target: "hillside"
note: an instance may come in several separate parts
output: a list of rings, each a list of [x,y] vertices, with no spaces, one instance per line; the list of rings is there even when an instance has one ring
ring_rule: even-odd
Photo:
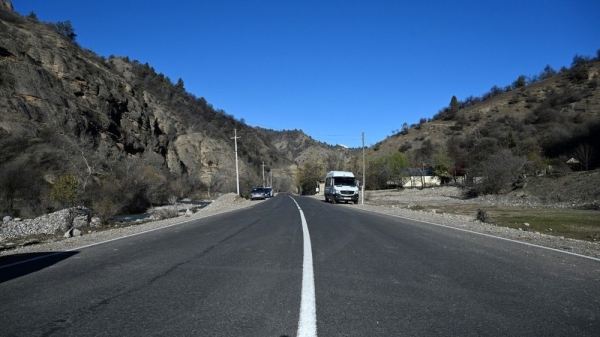
[[[475,177],[483,183],[473,185],[475,194],[501,193],[523,185],[523,180],[530,176],[549,173],[562,174],[583,170],[591,170],[600,167],[600,59],[575,55],[571,68],[564,68],[557,72],[547,66],[541,74],[528,80],[523,76],[503,89],[495,86],[488,92],[479,97],[469,97],[462,102],[453,97],[449,106],[442,109],[432,118],[422,118],[419,124],[403,126],[401,130],[370,148],[367,155],[369,162],[373,163],[399,153],[406,158],[409,167],[429,167],[443,173],[443,179],[451,180],[458,176]]]
[[[450,107],[442,109],[434,118],[427,119],[423,118],[421,123],[409,126],[404,132],[398,132],[373,146],[373,155],[387,155],[399,151],[408,154],[415,153],[429,143],[437,147],[446,147],[449,141],[464,140],[468,138],[491,138],[499,142],[519,143],[521,153],[539,150],[541,154],[549,159],[561,157],[572,157],[572,152],[578,143],[600,144],[600,75],[600,61],[596,59],[568,69],[564,69],[555,75],[515,89],[502,89],[492,97],[486,97],[489,93],[468,102],[458,102],[459,106],[453,114],[449,113]],[[594,167],[598,166],[600,155],[594,162]]]
[[[13,11],[10,2],[0,2],[0,154],[0,189],[3,193],[2,210],[8,214],[31,216],[76,203],[105,208],[107,212],[135,211],[156,204],[165,203],[170,197],[199,196],[217,192],[235,192],[235,168],[234,129],[237,129],[240,187],[243,195],[251,186],[263,184],[262,171],[272,172],[272,183],[280,191],[293,191],[298,160],[305,151],[332,151],[332,147],[315,141],[300,131],[294,133],[271,131],[251,127],[224,111],[213,107],[205,98],[195,96],[186,91],[182,80],[173,81],[146,64],[124,57],[102,57],[89,50],[82,49],[63,26],[38,21],[35,17],[23,17]],[[294,144],[293,150],[285,144]]]

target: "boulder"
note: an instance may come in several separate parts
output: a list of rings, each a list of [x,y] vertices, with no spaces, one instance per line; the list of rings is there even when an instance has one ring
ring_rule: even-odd
[[[64,238],[77,237],[82,235],[82,233],[79,229],[75,228],[71,228],[62,236],[66,237]]]
[[[9,216],[5,216],[4,218],[3,216],[3,223],[5,224],[13,220],[13,218]]]

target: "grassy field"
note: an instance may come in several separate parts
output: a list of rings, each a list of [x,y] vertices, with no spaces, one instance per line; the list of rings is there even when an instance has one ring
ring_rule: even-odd
[[[518,207],[498,206],[486,206],[464,205],[428,206],[424,205],[418,208],[425,210],[430,210],[434,209],[438,212],[466,215],[475,219],[479,208],[486,211],[489,219],[487,222],[495,225],[536,232],[576,239],[590,241],[600,241],[600,211],[588,210],[564,209],[522,208]],[[530,226],[525,226],[526,222]]]

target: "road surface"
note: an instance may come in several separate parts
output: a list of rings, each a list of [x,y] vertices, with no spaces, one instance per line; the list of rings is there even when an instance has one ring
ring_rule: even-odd
[[[353,205],[334,205],[309,197],[280,195],[247,208],[85,248],[45,255],[35,254],[0,259],[0,336],[330,336],[600,336],[600,261],[533,246],[400,218],[357,210]]]

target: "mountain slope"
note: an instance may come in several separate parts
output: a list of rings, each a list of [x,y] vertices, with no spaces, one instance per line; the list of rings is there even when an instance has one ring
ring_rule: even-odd
[[[591,58],[579,64],[575,64],[569,69],[562,69],[559,73],[518,88],[506,88],[492,94],[488,93],[479,98],[469,98],[468,102],[458,102],[459,106],[453,112],[450,106],[441,110],[433,119],[422,119],[421,123],[410,126],[378,143],[371,150],[370,155],[376,157],[386,156],[399,151],[404,153],[416,162],[426,161],[429,165],[434,162],[433,154],[446,151],[448,156],[456,162],[464,161],[467,165],[470,158],[484,158],[485,154],[478,153],[478,146],[480,152],[494,153],[500,149],[509,149],[516,155],[532,158],[537,156],[547,162],[561,163],[574,156],[580,144],[589,144],[600,152],[600,60]],[[600,166],[600,156],[595,156],[590,168]]]
[[[263,184],[262,169],[273,172],[273,182],[279,190],[288,191],[293,189],[297,159],[283,143],[295,143],[294,139],[285,140],[287,134],[250,127],[220,109],[216,109],[202,97],[197,97],[185,91],[182,80],[175,83],[146,64],[120,57],[106,59],[79,47],[76,42],[61,34],[56,25],[40,22],[34,18],[20,16],[12,10],[9,1],[0,3],[0,156],[2,160],[0,167],[0,189],[8,184],[10,173],[28,169],[28,178],[10,197],[27,205],[36,199],[37,209],[29,212],[37,213],[65,202],[49,196],[61,176],[75,175],[79,182],[78,201],[90,204],[99,201],[98,192],[108,195],[125,195],[126,202],[117,206],[131,209],[154,203],[164,203],[170,195],[186,196],[199,191],[235,191],[235,171],[234,130],[237,129],[240,185],[243,194],[251,185]],[[306,147],[330,149],[326,144],[316,142],[301,132],[291,136],[307,139]],[[35,196],[26,196],[25,189],[37,185]],[[272,140],[273,134],[282,141],[276,147]],[[301,144],[291,152],[305,150]],[[3,205],[11,213],[19,211]]]

